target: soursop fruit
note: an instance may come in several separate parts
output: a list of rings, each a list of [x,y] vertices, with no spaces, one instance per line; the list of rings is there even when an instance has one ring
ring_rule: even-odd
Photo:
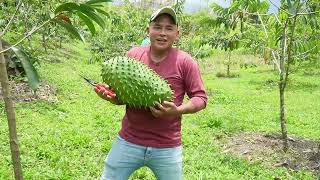
[[[118,100],[123,103],[132,107],[149,107],[154,106],[156,102],[162,103],[164,101],[168,101],[172,100],[173,93],[166,81],[146,65],[138,61],[131,58],[125,57],[115,57],[108,60],[103,63],[102,74],[102,78],[104,83],[108,84],[112,90],[116,93]]]

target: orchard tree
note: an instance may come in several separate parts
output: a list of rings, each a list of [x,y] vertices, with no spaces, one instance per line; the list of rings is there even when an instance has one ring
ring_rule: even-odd
[[[216,20],[215,20],[214,24],[216,31],[214,35],[210,40],[212,45],[220,48],[225,50],[228,54],[228,60],[223,64],[227,65],[227,76],[230,77],[230,67],[234,62],[231,61],[231,57],[232,51],[239,48],[241,40],[243,39],[242,36],[245,30],[244,24],[249,22],[250,23],[257,23],[260,17],[255,13],[259,11],[266,12],[269,6],[267,2],[260,2],[260,0],[247,0],[245,1],[232,1],[230,7],[223,7],[216,3],[212,3],[211,7],[216,16]]]
[[[227,77],[230,77],[230,68],[232,64],[231,59],[231,52],[239,47],[239,41],[241,37],[242,25],[242,21],[241,17],[237,15],[235,10],[236,10],[232,5],[229,7],[225,8],[221,6],[216,3],[212,3],[212,8],[215,14],[217,15],[216,20],[214,23],[216,32],[215,31],[214,36],[212,36],[210,40],[212,45],[217,48],[220,48],[224,50],[228,53],[228,57],[226,61],[224,61],[224,63],[227,67]],[[238,24],[239,22],[241,26],[237,26]]]
[[[319,20],[320,8],[318,0],[281,0],[281,6],[276,8],[278,8],[279,12],[275,14],[265,14],[268,6],[264,3],[273,3],[272,1],[246,0],[244,1],[232,1],[231,6],[227,8],[223,8],[214,4],[212,5],[213,9],[217,15],[217,24],[221,25],[222,24],[229,29],[234,30],[240,23],[240,32],[245,34],[256,35],[256,41],[251,38],[251,44],[255,44],[264,48],[264,54],[267,59],[271,59],[279,73],[279,82],[280,120],[283,143],[283,150],[288,151],[288,136],[286,112],[285,97],[285,90],[288,83],[289,77],[302,61],[319,61],[320,41],[319,34],[320,22]],[[245,25],[249,25],[250,28],[259,27],[260,32],[263,32],[264,36],[258,31],[253,31],[254,33],[250,29],[246,29]],[[244,37],[241,42],[248,41]],[[220,42],[218,45],[223,47],[223,43]],[[262,42],[256,42],[262,40]]]
[[[288,83],[289,77],[302,61],[314,61],[319,60],[320,41],[319,34],[319,29],[320,25],[319,18],[319,2],[316,0],[303,1],[305,0],[281,0],[281,7],[278,7],[279,12],[275,14],[266,14],[265,5],[261,5],[261,8],[253,8],[260,4],[255,0],[248,0],[239,2],[237,3],[242,5],[237,7],[243,10],[238,11],[244,15],[249,15],[251,21],[243,21],[251,28],[260,28],[256,31],[252,31],[252,29],[248,29],[245,33],[256,37],[250,39],[252,44],[263,47],[265,59],[271,59],[279,73],[279,82],[280,120],[283,143],[283,150],[288,151],[288,136],[286,112],[285,97],[285,89]],[[246,36],[243,40],[244,41],[248,40]],[[242,19],[246,19],[242,17],[240,21],[242,25]]]
[[[30,70],[30,64],[26,55],[23,51],[16,47],[26,39],[30,38],[31,35],[49,25],[59,25],[67,30],[70,34],[72,36],[80,40],[84,40],[83,36],[79,32],[72,22],[72,15],[76,15],[85,23],[92,34],[96,33],[94,22],[103,28],[105,28],[105,24],[101,14],[108,14],[100,8],[103,7],[100,3],[105,2],[109,2],[109,0],[91,0],[84,3],[64,3],[55,8],[53,12],[51,12],[41,24],[37,24],[32,27],[27,29],[28,30],[22,38],[13,43],[9,43],[4,49],[2,40],[10,29],[10,25],[22,23],[20,21],[16,22],[15,18],[21,7],[22,1],[19,1],[16,5],[16,9],[4,27],[0,32],[0,72],[1,84],[6,113],[8,121],[10,144],[13,165],[14,169],[15,179],[19,180],[23,178],[18,141],[16,127],[15,111],[10,90],[8,77],[4,55],[8,51],[14,51],[23,63],[24,68]],[[29,74],[28,79],[33,83],[33,88],[37,88],[38,84],[38,80],[35,74],[31,75]]]
[[[268,40],[266,48],[270,50],[274,62],[277,66],[279,73],[279,90],[280,112],[280,119],[283,144],[283,150],[287,151],[289,147],[288,144],[288,140],[287,119],[286,114],[285,91],[288,83],[289,77],[295,69],[299,63],[307,60],[318,59],[320,47],[319,31],[320,24],[319,19],[320,9],[318,0],[303,1],[305,0],[282,0],[279,8],[279,13],[272,16],[266,24],[262,21],[261,21],[265,34],[265,36]]]

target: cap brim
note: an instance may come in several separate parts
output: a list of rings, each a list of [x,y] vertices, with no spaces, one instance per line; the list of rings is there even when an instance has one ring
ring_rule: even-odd
[[[177,20],[176,14],[175,12],[172,8],[168,7],[165,7],[161,9],[153,14],[150,20],[150,22],[154,21],[159,15],[164,14],[170,14],[168,15],[172,16],[173,19],[176,25],[177,23],[178,25]]]

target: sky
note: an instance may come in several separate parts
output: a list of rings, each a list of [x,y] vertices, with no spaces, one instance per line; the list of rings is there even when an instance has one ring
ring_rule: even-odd
[[[187,12],[194,12],[199,10],[203,8],[206,8],[209,4],[209,7],[211,2],[215,2],[219,4],[224,7],[228,7],[226,6],[230,5],[230,0],[186,0],[184,7],[184,10]]]
[[[186,0],[185,7],[186,8],[184,8],[186,12],[194,12],[206,7],[208,6],[206,5],[210,5],[211,2],[215,2],[224,7],[228,7],[230,4],[230,0]],[[277,8],[273,5],[270,3],[271,5],[269,11],[272,12],[276,12],[277,10]],[[280,0],[266,0],[268,1],[272,1],[275,5],[279,6],[280,2]],[[261,0],[263,1],[265,0]],[[208,3],[210,4],[207,4]]]
[[[198,11],[203,8],[210,6],[210,3],[215,2],[224,7],[226,7],[230,6],[230,1],[232,0],[186,0],[184,7],[184,11],[188,13],[192,13],[193,12]],[[269,11],[270,12],[277,12],[277,8],[273,5],[270,3],[271,5]],[[267,0],[268,1],[272,1],[275,5],[279,6],[280,2],[280,0]],[[122,0],[113,0],[113,2],[117,4],[117,2],[122,2]],[[266,0],[261,0],[261,1],[265,1]],[[138,0],[134,0],[136,1]]]

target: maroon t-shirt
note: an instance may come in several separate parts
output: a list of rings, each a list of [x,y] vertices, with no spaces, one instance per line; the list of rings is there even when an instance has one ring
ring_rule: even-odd
[[[184,95],[187,94],[193,104],[198,107],[205,107],[207,103],[207,97],[197,63],[186,53],[180,50],[173,48],[170,51],[167,57],[162,61],[158,63],[153,62],[150,57],[150,46],[145,46],[143,47],[137,47],[132,49],[128,52],[128,56],[144,63],[169,82],[170,86],[174,93],[174,98],[173,102],[178,106],[183,103]],[[181,145],[181,117],[159,118],[155,118],[151,113],[149,109],[140,108],[133,108],[127,106],[125,115],[122,121],[122,127],[119,133],[120,136],[127,141],[132,143],[145,146],[162,148],[171,147],[175,147]]]

